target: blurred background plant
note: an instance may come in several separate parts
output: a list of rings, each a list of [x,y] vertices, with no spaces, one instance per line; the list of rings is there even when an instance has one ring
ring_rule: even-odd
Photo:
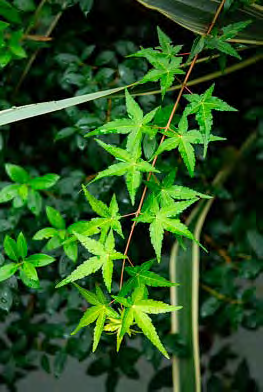
[[[15,392],[19,380],[35,370],[41,369],[58,377],[62,374],[69,356],[81,361],[89,360],[87,374],[95,377],[106,373],[105,391],[115,391],[121,377],[128,377],[133,382],[141,377],[139,360],[149,361],[154,369],[154,376],[149,382],[149,391],[172,387],[171,365],[149,343],[136,334],[131,345],[126,345],[117,356],[113,338],[103,337],[103,345],[95,354],[91,354],[91,330],[87,327],[76,337],[69,336],[82,314],[83,303],[76,290],[69,287],[58,292],[54,288],[54,283],[68,275],[75,267],[73,261],[63,251],[62,246],[46,249],[44,241],[34,241],[33,237],[37,231],[49,225],[44,209],[47,205],[59,211],[69,225],[92,217],[93,213],[79,189],[109,162],[109,158],[92,139],[83,138],[87,132],[125,114],[124,94],[119,95],[101,99],[49,115],[1,127],[0,140],[1,178],[0,241],[2,245],[6,234],[16,239],[21,230],[26,236],[30,253],[49,253],[58,261],[39,271],[40,289],[36,290],[25,287],[15,276],[0,284],[0,319],[1,323],[0,350],[0,383]],[[263,222],[260,208],[263,149],[262,94],[259,63],[260,49],[254,45],[247,50],[241,43],[242,65],[234,74],[227,70],[237,61],[222,54],[197,65],[193,76],[194,80],[201,78],[191,89],[199,94],[213,82],[215,72],[220,77],[216,84],[217,94],[239,110],[238,114],[227,113],[215,122],[214,134],[228,138],[220,148],[211,146],[208,159],[203,163],[202,151],[199,152],[195,177],[190,179],[181,159],[174,155],[164,156],[161,169],[165,174],[172,166],[180,170],[179,183],[215,195],[216,199],[203,228],[201,238],[209,253],[201,252],[199,325],[203,389],[209,391],[258,391],[259,387],[250,372],[250,364],[229,346],[220,344],[241,328],[256,331],[262,326],[262,302],[260,298],[263,249]],[[141,79],[149,67],[143,58],[126,58],[142,46],[155,46],[156,42],[153,26],[159,25],[178,44],[184,44],[184,52],[190,52],[194,35],[158,13],[146,9],[133,0],[119,0],[114,2],[83,0],[66,1],[56,0],[0,0],[0,110],[14,106],[80,95],[129,84]],[[119,178],[107,178],[89,187],[93,195],[109,203],[113,187],[118,196],[121,213],[127,215],[128,195]],[[156,324],[169,353],[181,358],[188,358],[189,350],[188,344],[180,334],[170,334],[170,318],[159,315]],[[21,181],[9,174],[7,163],[23,167],[32,180],[48,173],[57,173],[52,185],[32,188],[39,196],[29,198]],[[154,257],[146,232],[138,226],[131,249],[133,260],[138,259],[138,253],[146,259]],[[160,93],[153,94],[151,84],[148,91],[135,90],[140,105],[146,113],[162,102]],[[248,141],[248,145],[224,184],[212,187],[213,178],[224,168],[230,167],[236,159],[241,147]],[[169,278],[169,256],[174,239],[171,234],[165,236],[165,261],[154,270]],[[19,184],[20,193],[7,200],[3,190],[10,185],[9,178]],[[169,292],[161,289],[155,292],[156,298],[169,302]],[[164,104],[168,106],[173,104],[175,94],[171,91],[165,98]],[[236,2],[227,1],[225,7],[235,12]],[[119,142],[119,135],[110,135],[106,141]],[[2,250],[0,265],[4,264],[6,256]],[[125,235],[129,230],[130,222],[124,223]],[[93,289],[95,282],[89,281],[87,288]],[[113,284],[113,291],[118,285],[117,279]],[[85,256],[84,249],[79,249],[80,254]]]

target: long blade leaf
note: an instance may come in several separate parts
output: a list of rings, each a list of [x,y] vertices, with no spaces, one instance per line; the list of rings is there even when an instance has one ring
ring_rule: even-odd
[[[53,112],[77,105],[104,97],[120,91],[128,87],[126,86],[124,87],[120,87],[83,95],[56,101],[45,102],[17,107],[13,107],[9,109],[0,112],[0,126],[8,124],[25,119],[49,113]]]
[[[154,10],[158,11],[181,26],[201,35],[206,32],[220,3],[220,0],[204,0],[206,1],[194,0],[136,0],[145,6]],[[262,36],[263,38],[263,7],[257,4],[257,5],[252,4],[241,7],[241,6],[234,12],[228,14],[224,20],[224,25],[226,25],[242,21],[251,20],[252,23],[243,31],[240,31],[236,37],[230,41],[234,41],[246,43],[259,44],[263,43]]]

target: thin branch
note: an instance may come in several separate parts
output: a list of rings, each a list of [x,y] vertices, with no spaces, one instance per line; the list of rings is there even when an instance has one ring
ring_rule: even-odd
[[[218,78],[242,69],[246,67],[254,64],[259,61],[263,59],[263,55],[262,54],[258,54],[241,62],[232,65],[224,69],[224,71],[216,71],[195,79],[194,79],[187,83],[187,86],[193,86],[214,79]],[[153,90],[151,91],[139,93],[132,93],[130,94],[134,97],[139,96],[144,96],[157,94],[161,93],[161,90]],[[182,84],[179,84],[172,87],[167,90],[168,92],[178,90],[182,87]],[[196,65],[198,61],[197,59],[196,63]]]
[[[132,212],[134,213],[125,214],[127,215],[122,215],[121,218],[123,218],[131,216],[136,214],[136,212]]]
[[[200,283],[201,288],[208,292],[208,293],[212,295],[218,299],[231,304],[243,304],[243,301],[230,298],[223,294],[208,286],[204,284]]]
[[[42,0],[38,6],[36,10],[33,18],[25,31],[26,36],[31,31],[38,21],[43,7],[47,1],[48,0]]]
[[[110,98],[108,98],[107,105],[106,120],[108,122],[110,121],[111,117],[112,103],[112,99]]]
[[[196,54],[193,59],[190,65],[179,92],[168,121],[166,125],[164,133],[169,129],[173,118],[178,106],[184,90],[187,84],[189,78],[193,69],[198,58],[198,54]],[[226,0],[222,0],[208,29],[206,35],[210,34],[223,7]],[[126,255],[127,255],[136,224],[136,221],[134,221],[131,228],[124,253]],[[146,194],[147,190],[147,184],[143,190],[143,191],[138,208],[134,217],[138,217],[141,211]],[[124,259],[122,265],[121,275],[120,280],[120,289],[123,284],[123,278],[126,259]],[[152,166],[155,167],[158,158],[157,154],[152,162]],[[162,144],[166,136],[163,135],[160,142],[159,146]],[[146,180],[149,181],[151,177],[152,173],[150,172]]]
[[[205,241],[217,250],[218,254],[224,259],[226,263],[230,263],[232,262],[231,257],[230,257],[225,249],[219,247],[215,242],[209,235],[205,234],[204,237]]]
[[[30,70],[37,56],[41,49],[37,49],[32,55],[29,60],[24,70],[16,87],[14,92],[14,96],[15,98],[22,84]],[[67,1],[65,1],[62,6],[60,12],[55,16],[47,30],[45,34],[44,33],[44,37],[48,38],[51,34],[55,28],[61,17],[67,5]],[[40,5],[43,3],[44,6],[45,1],[43,0]],[[43,7],[38,11],[40,12],[42,8]],[[29,28],[30,32],[31,28]]]

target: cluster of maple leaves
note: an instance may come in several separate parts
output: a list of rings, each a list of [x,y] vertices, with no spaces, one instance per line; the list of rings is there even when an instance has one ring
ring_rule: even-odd
[[[194,237],[185,224],[180,221],[179,216],[183,211],[201,198],[209,198],[209,196],[188,188],[175,184],[175,171],[173,170],[164,178],[152,163],[156,156],[167,151],[178,150],[188,171],[190,176],[194,176],[195,162],[195,144],[203,144],[205,156],[210,142],[224,139],[211,134],[213,121],[212,110],[233,111],[233,108],[220,99],[213,96],[214,84],[203,94],[188,94],[184,96],[188,102],[177,125],[171,125],[167,130],[154,124],[155,116],[164,109],[159,106],[146,115],[127,89],[125,93],[128,117],[114,120],[87,134],[87,137],[104,137],[109,134],[121,134],[126,136],[122,144],[124,148],[106,143],[100,139],[96,139],[97,143],[115,158],[114,162],[104,170],[98,173],[93,182],[109,176],[123,176],[133,206],[143,178],[143,173],[154,173],[156,178],[146,181],[148,192],[141,212],[135,222],[149,225],[150,240],[155,251],[157,261],[161,262],[162,245],[164,232],[168,231],[179,237],[186,237],[196,241]],[[118,350],[125,334],[131,335],[139,330],[168,358],[167,352],[160,340],[149,315],[179,310],[180,306],[172,306],[160,301],[156,301],[148,298],[149,294],[147,287],[169,287],[176,284],[149,270],[155,262],[151,260],[140,265],[126,267],[125,271],[130,277],[123,285],[118,295],[112,295],[111,302],[105,296],[99,286],[94,293],[84,289],[74,283],[84,298],[92,305],[84,314],[73,334],[95,321],[93,351],[96,349],[103,331],[116,333]],[[127,259],[127,256],[115,249],[114,233],[123,237],[117,200],[114,194],[109,206],[94,198],[87,188],[83,187],[84,193],[93,210],[99,217],[91,220],[89,224],[100,231],[99,239],[90,238],[87,232],[73,232],[74,236],[93,256],[81,264],[67,277],[59,283],[57,288],[74,282],[101,270],[107,291],[111,294],[112,278],[115,260]],[[160,46],[156,48],[142,49],[133,56],[146,58],[153,67],[138,83],[160,81],[162,97],[163,97],[175,79],[175,75],[185,73],[180,67],[183,58],[177,55],[182,46],[172,46],[171,41],[159,28],[158,33]],[[149,154],[144,147],[144,139],[149,138],[155,146],[164,133],[166,139]],[[189,129],[189,119],[191,115],[199,129]]]
[[[87,137],[97,136],[97,144],[114,157],[114,162],[104,170],[98,173],[93,182],[109,176],[120,176],[124,177],[131,202],[134,206],[145,173],[151,173],[146,182],[147,190],[147,197],[140,212],[134,219],[137,224],[148,224],[150,239],[156,255],[157,262],[161,262],[162,247],[164,232],[168,231],[179,239],[186,237],[196,241],[193,235],[179,217],[182,212],[198,200],[209,196],[175,183],[175,170],[172,169],[165,178],[155,166],[156,157],[169,151],[180,154],[190,176],[194,175],[196,160],[194,144],[202,144],[205,158],[209,143],[224,139],[211,133],[213,122],[213,111],[232,111],[236,110],[220,99],[213,96],[214,84],[202,94],[184,94],[187,103],[178,121],[172,122],[170,126],[161,127],[156,119],[161,118],[166,109],[160,106],[145,114],[127,89],[125,93],[127,113],[127,118],[116,119],[87,134]],[[52,227],[43,228],[36,233],[33,239],[38,240],[48,239],[46,247],[49,251],[61,246],[69,258],[75,262],[78,260],[78,242],[89,251],[90,257],[77,266],[75,270],[58,284],[57,288],[73,283],[80,293],[91,306],[87,309],[73,333],[90,324],[95,323],[93,351],[97,348],[103,331],[117,334],[117,351],[125,335],[140,331],[168,358],[167,352],[160,340],[149,315],[177,311],[181,306],[172,306],[163,302],[150,299],[148,287],[171,287],[175,284],[150,270],[155,260],[146,261],[139,266],[129,266],[124,269],[130,278],[122,286],[118,295],[111,295],[113,270],[115,261],[128,259],[127,255],[116,250],[115,234],[124,239],[121,223],[122,216],[119,211],[116,195],[113,195],[109,206],[97,199],[83,185],[83,193],[97,217],[87,221],[79,221],[67,227],[64,218],[53,208],[47,207],[46,211],[48,219]],[[158,28],[159,47],[143,49],[131,56],[146,58],[153,67],[137,84],[159,81],[163,98],[178,74],[184,74],[182,67],[181,45],[173,46],[170,38]],[[25,283],[31,287],[37,287],[38,283],[36,268],[52,263],[55,259],[49,255],[39,254],[27,257],[27,245],[24,237],[21,233],[16,242],[9,237],[5,242],[5,251],[16,263],[0,268],[0,281],[9,278],[19,269]],[[214,32],[194,45],[190,58],[204,48],[215,48],[237,57],[237,53],[226,40],[233,37],[238,31],[247,26],[247,21],[224,28],[220,37]],[[105,295],[100,287],[96,287],[95,292],[91,292],[74,283],[100,270],[108,293]],[[50,174],[41,179],[41,186],[32,179],[30,185],[35,189],[47,189],[58,179]],[[125,135],[121,143],[122,147],[105,143],[100,137],[104,138],[110,134]],[[10,186],[1,196],[2,203],[10,200],[17,195],[10,192]],[[10,185],[16,190],[29,180],[20,169],[19,186]]]

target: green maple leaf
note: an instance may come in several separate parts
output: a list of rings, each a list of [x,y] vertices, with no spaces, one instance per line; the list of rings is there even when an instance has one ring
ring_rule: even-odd
[[[127,298],[122,297],[118,296],[112,296],[116,301],[125,306],[124,314],[122,320],[122,327],[120,333],[120,338],[122,338],[125,334],[135,322],[142,331],[145,336],[162,352],[165,357],[169,358],[168,354],[166,350],[162,344],[150,317],[149,318],[148,314],[156,314],[165,313],[178,310],[182,307],[178,306],[172,306],[160,301],[157,301],[149,299],[145,299],[145,290],[144,286],[138,286],[134,291],[131,297]]]
[[[243,21],[239,22],[223,27],[220,32],[217,28],[214,28],[209,36],[202,36],[194,41],[191,51],[191,53],[188,60],[191,61],[195,55],[199,53],[204,49],[216,49],[226,54],[230,55],[239,59],[241,59],[240,55],[232,45],[227,41],[236,36],[238,32],[247,27],[252,21]]]
[[[150,225],[149,229],[150,233],[151,242],[154,248],[157,257],[157,261],[160,262],[161,257],[161,253],[164,231],[166,230],[179,236],[184,236],[191,239],[196,241],[193,235],[183,223],[176,217],[183,211],[196,201],[198,199],[194,199],[183,201],[175,202],[165,207],[159,207],[159,203],[152,194],[150,199],[149,197],[144,211],[135,219],[138,222],[149,223]]]
[[[122,228],[120,222],[121,216],[119,213],[119,209],[116,197],[117,196],[113,195],[110,203],[109,207],[101,201],[97,199],[88,191],[84,185],[81,185],[85,196],[94,212],[96,212],[101,218],[95,218],[90,221],[95,223],[94,224],[101,229],[101,241],[103,241],[107,234],[110,229],[115,231],[123,238]]]
[[[164,207],[170,205],[175,200],[188,200],[193,199],[197,200],[199,198],[212,198],[209,195],[201,193],[189,188],[174,184],[176,172],[175,170],[172,170],[163,180],[161,183],[157,183],[154,179],[149,180],[151,181],[146,182],[147,186],[154,194],[161,206]]]
[[[67,284],[83,278],[101,269],[104,281],[108,291],[110,292],[111,288],[113,269],[113,261],[126,258],[126,256],[119,252],[115,251],[115,242],[112,230],[111,230],[104,244],[95,240],[80,234],[74,233],[77,238],[80,242],[88,251],[97,256],[92,257],[85,261],[80,265],[66,278],[59,283],[56,287],[57,288],[61,287]]]
[[[121,336],[121,332],[123,323],[123,318],[125,314],[125,310],[124,309],[120,311],[120,314],[117,313],[117,316],[113,317],[108,317],[107,319],[107,323],[104,328],[104,332],[105,331],[112,334],[116,332],[117,338],[117,352],[119,351],[122,340],[123,340],[123,336]],[[133,334],[135,334],[139,332],[131,328],[134,323],[127,328],[126,333],[130,336]]]
[[[112,145],[109,145],[99,140],[97,140],[100,146],[104,148],[108,152],[113,155],[116,159],[121,161],[121,163],[113,164],[103,171],[99,172],[95,179],[93,181],[109,176],[125,176],[126,183],[127,187],[131,200],[131,201],[134,206],[136,192],[139,187],[141,183],[142,177],[142,172],[159,172],[152,165],[140,158],[141,154],[141,149],[136,151],[128,151]]]
[[[154,66],[159,64],[159,59],[167,58],[172,59],[176,55],[177,55],[182,48],[182,45],[179,45],[175,46],[171,45],[172,41],[158,26],[157,29],[158,38],[160,46],[156,47],[155,49],[153,48],[143,48],[135,53],[131,55],[127,56],[128,57],[144,57]]]
[[[171,287],[177,285],[176,283],[173,283],[159,275],[148,270],[153,266],[154,260],[151,260],[144,263],[140,266],[132,267],[126,267],[125,270],[131,277],[124,285],[120,291],[119,296],[125,296],[131,291],[135,288],[141,285],[145,285],[153,287]]]
[[[157,26],[157,31],[159,43],[160,43],[160,47],[157,47],[157,48],[161,53],[162,56],[170,57],[171,58],[178,54],[178,52],[182,49],[182,45],[173,46],[172,44],[172,40],[158,27]]]
[[[153,119],[159,107],[156,108],[147,114],[145,115],[140,107],[132,97],[127,90],[125,92],[127,113],[128,113],[129,118],[125,119],[117,119],[113,121],[109,122],[96,130],[88,133],[86,137],[97,135],[113,134],[128,134],[127,143],[127,150],[131,152],[135,149],[140,149],[143,134],[147,134],[152,137],[157,133],[157,129],[148,124],[153,120]]]
[[[175,74],[184,74],[185,72],[179,68],[182,61],[182,57],[174,57],[180,51],[182,47],[181,45],[175,46],[171,46],[171,39],[158,28],[158,35],[160,46],[155,49],[151,48],[142,49],[131,56],[138,57],[144,57],[152,64],[154,68],[147,73],[138,83],[142,83],[160,81],[162,95],[163,97],[165,93],[172,84],[175,78]]]
[[[76,284],[74,284],[86,301],[92,305],[84,314],[80,321],[78,325],[75,329],[71,334],[72,335],[76,334],[80,329],[85,327],[95,322],[96,324],[94,331],[93,347],[92,351],[94,352],[96,349],[100,340],[104,327],[105,322],[107,317],[115,317],[119,315],[108,305],[108,302],[104,295],[102,291],[99,287],[96,287],[96,293],[93,293],[81,287]]]
[[[194,175],[195,162],[196,162],[194,149],[193,144],[199,144],[203,142],[202,134],[197,130],[192,130],[188,131],[188,122],[186,116],[182,116],[177,128],[171,127],[171,129],[165,133],[167,137],[157,150],[155,155],[158,155],[165,151],[169,151],[173,150],[177,148],[184,162],[191,177]]]
[[[152,70],[148,71],[147,74],[137,83],[141,84],[149,82],[155,82],[159,80],[162,94],[162,97],[164,97],[165,93],[173,83],[175,78],[175,74],[184,74],[185,72],[179,68],[182,61],[182,57],[175,57],[171,59],[167,58],[162,58],[158,56],[158,60],[150,62],[155,66]]]
[[[241,59],[241,57],[234,47],[228,42],[227,41],[232,38],[236,36],[239,32],[247,27],[251,22],[251,21],[247,20],[249,21],[236,22],[238,23],[231,24],[222,28],[222,33],[223,34],[219,35],[218,34],[217,28],[213,30],[210,36],[205,37],[205,47],[209,49],[217,49],[222,52],[226,54],[230,55],[239,59]]]
[[[204,146],[204,156],[206,155],[207,149],[208,144],[210,140],[210,133],[212,128],[213,120],[212,114],[212,110],[223,111],[236,111],[236,109],[232,107],[222,100],[216,97],[213,97],[212,94],[214,90],[214,84],[201,95],[196,94],[192,94],[184,95],[185,98],[191,103],[187,105],[184,114],[187,116],[191,114],[195,114],[195,117],[199,125],[203,140]]]

